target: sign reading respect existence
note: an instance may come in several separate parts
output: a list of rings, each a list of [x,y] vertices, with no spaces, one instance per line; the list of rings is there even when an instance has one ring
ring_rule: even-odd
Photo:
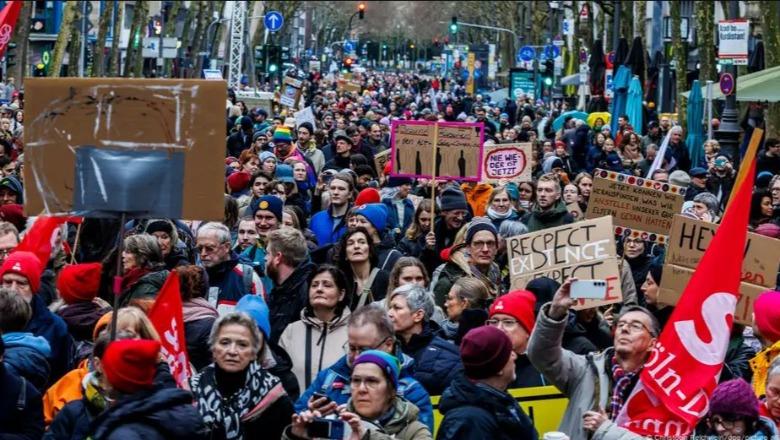
[[[612,222],[610,216],[584,221],[509,238],[507,244],[508,257],[512,290],[524,288],[530,280],[541,277],[548,277],[560,283],[570,277],[605,280],[608,286],[607,297],[603,300],[589,300],[581,299],[575,304],[574,309],[590,308],[622,301],[621,283]]]
[[[685,188],[670,184],[598,169],[594,173],[594,182],[585,217],[589,219],[604,216],[612,216],[616,227],[615,232],[619,235],[633,231],[640,231],[642,238],[648,241],[665,241],[671,229],[673,216],[681,211],[684,200]]]
[[[454,179],[470,181],[479,181],[482,175],[481,168],[483,153],[484,127],[483,123],[474,123],[438,122],[438,134],[435,155],[434,154],[435,122],[425,121],[403,121],[397,120],[392,122],[391,137],[392,175],[419,178],[433,178],[432,171],[438,177],[445,179]]]
[[[512,144],[499,144],[485,145],[484,149],[482,173],[482,181],[488,183],[497,183],[502,179],[510,179],[518,181],[531,181],[531,168],[530,163],[532,143],[514,143]]]
[[[718,228],[717,224],[692,219],[679,215],[675,215],[667,248],[659,297],[659,302],[670,305],[676,304]],[[775,239],[753,233],[748,233],[743,262],[739,294],[740,294],[735,313],[735,320],[740,323],[751,324],[754,301],[761,292],[774,288],[780,259],[780,240]]]

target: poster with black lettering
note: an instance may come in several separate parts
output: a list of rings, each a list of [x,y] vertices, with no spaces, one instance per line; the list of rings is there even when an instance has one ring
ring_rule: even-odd
[[[718,228],[717,224],[697,220],[675,214],[669,239],[659,296],[659,302],[669,305],[675,305],[708,247]],[[758,295],[763,291],[774,288],[777,274],[777,269],[780,264],[780,240],[753,233],[748,233],[742,268],[739,300],[736,307],[735,320],[740,323],[752,324],[753,303]]]
[[[672,219],[675,214],[680,213],[684,200],[685,188],[671,184],[598,169],[594,173],[594,182],[585,217],[589,219],[605,216],[612,216],[616,231],[617,235],[641,231],[645,240],[655,242],[664,236],[668,236],[672,225]]]
[[[498,183],[503,179],[518,181],[531,181],[531,164],[530,166],[532,143],[513,143],[511,144],[493,144],[484,146],[484,153],[482,167],[482,182],[494,184]]]
[[[608,286],[608,292],[605,300],[591,300],[579,299],[573,309],[584,309],[622,301],[621,282],[611,217],[601,217],[596,219],[588,220],[510,238],[507,241],[507,246],[511,285],[511,289],[523,289],[530,280],[544,276],[561,283],[570,277],[605,280]]]
[[[403,121],[397,120],[392,122],[391,131],[391,139],[392,175],[417,178],[432,178],[432,174],[443,179],[455,179],[465,181],[479,181],[481,177],[481,166],[483,154],[484,128],[483,123],[467,123],[419,121]],[[434,137],[438,138],[434,155]],[[438,136],[435,136],[435,127],[438,123]]]

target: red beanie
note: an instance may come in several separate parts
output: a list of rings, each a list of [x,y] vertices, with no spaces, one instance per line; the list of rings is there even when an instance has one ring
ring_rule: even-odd
[[[105,376],[113,388],[123,393],[130,394],[141,389],[148,388],[152,386],[159,358],[160,343],[154,340],[132,339],[112,341],[107,347],[101,360]]]
[[[0,218],[5,221],[9,222],[14,225],[17,229],[17,231],[23,231],[26,226],[27,217],[24,216],[23,210],[23,206],[19,204],[9,204],[0,206]]]
[[[61,271],[56,282],[57,288],[61,297],[66,304],[70,304],[78,302],[87,302],[91,301],[97,296],[100,284],[102,265],[99,263],[83,263],[79,264],[66,265]]]
[[[536,298],[532,292],[525,290],[517,290],[497,298],[495,302],[490,306],[489,315],[491,318],[496,314],[505,314],[514,317],[524,328],[530,334],[535,326],[535,317],[534,313]]]
[[[753,309],[754,311],[754,321],[760,335],[772,343],[780,341],[780,291],[765,291],[758,296],[754,303]]]
[[[470,330],[464,337],[460,346],[461,359],[464,367],[464,372],[467,377],[473,379],[484,379],[495,375],[502,370],[509,360],[512,352],[512,343],[508,336],[500,329],[488,326],[482,326]]]
[[[228,187],[232,193],[241,191],[247,188],[251,179],[251,174],[244,172],[236,172],[232,174],[227,178]]]
[[[374,188],[365,188],[359,193],[355,200],[355,206],[362,206],[367,204],[376,203],[380,203],[381,199],[380,194],[378,190]]]
[[[37,293],[40,287],[40,278],[43,271],[40,261],[34,253],[25,251],[17,251],[8,255],[0,268],[0,277],[7,273],[14,273],[27,278],[33,293]]]

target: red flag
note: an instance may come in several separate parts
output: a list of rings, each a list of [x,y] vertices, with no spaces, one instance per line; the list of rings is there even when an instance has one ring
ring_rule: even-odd
[[[680,437],[690,435],[698,420],[709,410],[709,397],[716,386],[726,352],[738,297],[743,253],[733,251],[745,247],[755,168],[754,160],[746,178],[728,209],[719,228],[684,291],[640,375],[640,380],[616,420],[617,424],[643,436],[658,437]]]
[[[178,274],[172,271],[160,291],[148,315],[150,319],[161,338],[161,352],[169,365],[171,372],[179,388],[189,389],[188,382],[192,374],[188,358],[184,329],[183,312]]]
[[[0,11],[0,57],[4,54],[8,44],[12,38],[13,30],[17,22],[18,16],[19,16],[23,1],[19,0],[13,0],[6,2],[6,6]]]
[[[34,253],[39,259],[43,267],[46,267],[51,257],[52,245],[52,238],[55,231],[59,226],[66,222],[67,218],[65,217],[40,216],[35,221],[33,225],[28,229],[19,245],[13,251],[28,251]]]

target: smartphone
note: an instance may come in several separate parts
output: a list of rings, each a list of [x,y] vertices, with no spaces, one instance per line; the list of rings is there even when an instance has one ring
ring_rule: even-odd
[[[318,438],[334,440],[340,440],[344,438],[345,432],[345,422],[338,419],[316,418],[307,425],[307,435],[312,438]]]
[[[322,393],[316,392],[312,394],[312,400],[317,400],[321,398],[323,398],[325,399],[325,403],[323,404],[327,404],[331,402],[331,399],[326,395]]]
[[[570,297],[573,299],[602,299],[606,298],[607,292],[607,283],[603,280],[578,280],[571,283]]]

